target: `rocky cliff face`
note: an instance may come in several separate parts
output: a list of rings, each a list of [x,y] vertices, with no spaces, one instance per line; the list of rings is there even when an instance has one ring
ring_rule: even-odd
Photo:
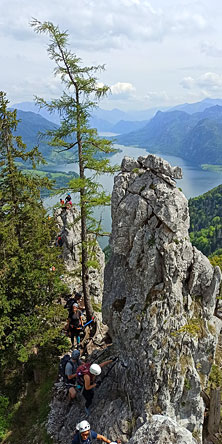
[[[81,271],[81,225],[79,217],[80,217],[79,211],[74,207],[67,209],[61,208],[55,211],[54,215],[56,219],[59,231],[63,243],[61,248],[61,252],[68,272],[68,276],[65,280],[70,287],[71,292],[74,289],[78,291],[81,290],[81,281],[80,277]],[[90,294],[96,304],[102,302],[104,267],[105,263],[104,258],[104,254],[98,244],[95,249],[96,258],[99,264],[99,269],[90,268],[89,278]]]
[[[153,155],[135,159],[123,158],[121,173],[116,177],[112,197],[112,233],[111,240],[112,256],[105,272],[105,292],[103,302],[103,312],[104,320],[109,327],[114,346],[126,366],[125,372],[119,371],[119,384],[128,394],[135,417],[139,417],[143,413],[166,415],[201,439],[205,407],[200,393],[206,386],[214,357],[221,321],[214,317],[215,304],[221,278],[219,268],[213,268],[206,257],[191,245],[188,234],[189,222],[188,204],[186,198],[176,186],[175,181],[183,176],[179,167],[172,168],[168,163]]]
[[[221,278],[220,270],[211,266],[207,258],[190,244],[188,232],[189,222],[188,203],[182,192],[177,189],[175,179],[182,177],[180,168],[172,168],[168,163],[152,155],[135,160],[127,158],[123,160],[120,174],[116,177],[112,197],[112,215],[111,258],[105,270],[105,288],[103,300],[103,317],[109,328],[113,344],[97,362],[117,355],[119,359],[99,389],[95,389],[95,396],[89,420],[93,429],[114,440],[118,437],[131,444],[149,442],[149,444],[184,444],[201,442],[205,408],[201,393],[206,386],[213,361],[219,332],[222,322],[213,315]],[[84,403],[80,395],[70,408],[64,400],[64,392],[58,383],[49,419],[48,429],[55,443],[69,444],[77,422],[84,418]],[[102,369],[102,374],[106,373],[106,369]]]

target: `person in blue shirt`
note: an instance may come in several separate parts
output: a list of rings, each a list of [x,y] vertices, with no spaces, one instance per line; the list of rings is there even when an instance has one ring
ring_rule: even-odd
[[[90,429],[90,425],[87,420],[82,420],[76,427],[77,432],[72,440],[72,444],[91,444],[93,440],[97,439],[109,444],[114,444],[121,443],[121,441],[117,439],[117,442],[113,442],[107,438],[102,435],[98,434],[94,431]]]
[[[78,367],[83,363],[80,359],[80,354],[79,350],[74,350],[71,355],[71,359],[67,362],[65,368],[66,386],[68,386],[69,392],[69,401],[73,400],[76,396],[76,392],[75,388],[76,382],[76,371]]]

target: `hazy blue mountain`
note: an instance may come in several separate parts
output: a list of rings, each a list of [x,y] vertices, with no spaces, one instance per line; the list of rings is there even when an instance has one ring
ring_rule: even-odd
[[[22,103],[13,104],[12,107],[19,110],[27,112],[29,112],[29,111],[40,115],[45,118],[45,119],[57,124],[61,123],[60,122],[59,112],[50,113],[45,109],[44,108],[40,109],[38,105],[35,104],[35,102],[20,102]]]
[[[114,124],[118,123],[120,121],[139,121],[143,120],[147,121],[155,115],[158,110],[163,110],[167,108],[161,107],[158,108],[154,108],[138,111],[129,111],[125,112],[118,109],[109,110],[105,110],[100,108],[94,110],[93,115],[98,118],[104,119]]]
[[[30,149],[38,143],[40,151],[44,156],[49,157],[52,150],[45,141],[41,140],[39,133],[43,133],[49,130],[52,130],[59,126],[52,122],[51,122],[44,118],[40,115],[33,112],[28,112],[17,110],[17,117],[19,121],[17,128],[16,134],[20,135],[24,141]]]
[[[117,143],[125,145],[132,145],[147,148],[147,151],[154,153],[159,152],[166,154],[177,155],[195,164],[199,165],[204,163],[213,164],[218,164],[222,163],[222,109],[219,105],[206,109],[202,112],[191,114],[186,113],[182,111],[158,112],[148,123],[145,127],[140,130],[134,131],[124,135],[116,136]]]
[[[94,116],[92,117],[91,117],[89,121],[90,121],[90,125],[92,128],[96,128],[98,132],[113,132],[112,130],[113,124],[109,122],[106,120],[98,118]]]
[[[178,155],[198,165],[203,163],[216,164],[222,163],[222,106],[217,105],[212,107],[206,107],[203,111],[190,114],[181,110],[165,111],[166,112],[158,111],[153,118],[147,121],[136,121],[122,120],[115,124],[110,123],[105,119],[93,116],[91,120],[92,127],[97,127],[98,131],[111,132],[122,134],[115,138],[117,143],[125,145],[133,145],[146,148],[148,152]],[[49,160],[54,162],[62,159],[65,163],[73,160],[73,152],[67,152],[60,154],[47,145],[46,141],[43,141],[38,138],[38,133],[55,128],[56,124],[46,119],[42,116],[36,113],[18,110],[18,118],[22,120],[19,124],[17,133],[22,135],[24,141],[30,148],[38,142],[41,153]],[[111,114],[113,118],[125,114],[119,110],[106,111],[102,110],[95,110],[106,117],[106,112]],[[23,106],[27,108],[36,105],[30,102],[24,102]],[[212,99],[201,101],[208,105]],[[51,118],[51,114],[47,115]]]
[[[54,148],[48,145],[46,136],[41,137],[40,133],[43,134],[47,131],[52,130],[59,127],[58,125],[46,119],[39,114],[32,112],[24,111],[17,109],[17,117],[19,121],[17,128],[16,134],[22,137],[23,141],[27,144],[27,148],[30,149],[37,145],[38,145],[40,151],[49,164],[64,163],[68,163],[72,162],[76,159],[76,155],[77,147],[71,150],[59,153],[59,148]],[[113,124],[109,124],[109,127],[104,127],[104,131],[109,131]]]
[[[198,164],[215,164],[217,165],[222,163],[222,118],[220,122],[214,120],[204,119],[199,121],[195,127],[191,129],[189,133],[184,139],[181,145],[181,152],[183,153],[183,157],[188,160],[192,160],[193,163]]]
[[[127,134],[118,136],[116,138],[117,143],[125,145],[132,145],[147,148],[147,150],[154,153],[159,152],[178,155],[180,148],[180,142],[185,132],[189,130],[189,126],[190,116],[186,113],[181,111],[163,112],[159,111],[147,124],[146,126],[139,130],[131,132]]]
[[[147,120],[135,121],[129,121],[121,120],[111,127],[110,131],[114,133],[121,134],[129,133],[129,132],[137,130],[142,128],[146,126],[147,124]]]
[[[206,109],[210,107],[213,107],[217,105],[222,106],[222,99],[215,99],[207,98],[203,100],[202,101],[190,104],[188,103],[178,105],[170,109],[169,111],[178,110],[186,112],[189,114],[192,114],[198,112],[202,112]]]
[[[52,122],[51,122],[44,118],[40,115],[32,112],[28,112],[17,110],[17,118],[20,120],[18,124],[16,134],[22,137],[23,140],[27,145],[28,150],[38,145],[40,151],[43,155],[47,162],[52,163],[61,162],[66,163],[73,161],[74,153],[73,155],[73,150],[67,152],[57,153],[58,149],[50,147],[47,143],[46,137],[43,139],[40,135],[40,133],[44,133],[49,130],[53,130],[59,126]]]
[[[102,124],[101,121],[105,121],[114,125],[118,122],[122,120],[127,121],[135,121],[148,120],[153,117],[158,110],[163,110],[168,108],[161,107],[159,108],[153,108],[145,110],[137,111],[128,111],[126,112],[115,108],[111,110],[107,110],[100,108],[96,108],[93,112],[92,117],[97,123]],[[25,111],[29,111],[33,112],[38,113],[48,120],[55,123],[59,123],[59,114],[57,113],[50,114],[46,109],[41,109],[33,102],[23,102],[17,103],[11,107]],[[99,131],[103,131],[103,129],[98,128]]]
[[[207,108],[202,112],[195,113],[192,117],[199,121],[200,120],[207,118],[211,120],[220,121],[222,120],[222,106],[217,105],[209,108]]]

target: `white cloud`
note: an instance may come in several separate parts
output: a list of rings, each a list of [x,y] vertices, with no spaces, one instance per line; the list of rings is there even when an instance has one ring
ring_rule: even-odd
[[[184,87],[182,88],[191,89],[197,89],[197,88],[201,89],[201,91],[202,95],[207,96],[208,96],[215,92],[215,93],[220,94],[222,93],[222,74],[218,74],[214,72],[207,72],[196,78],[190,77],[186,77],[179,83]]]
[[[19,99],[16,100],[23,101],[27,99],[30,100],[30,98],[34,99],[35,92],[38,91],[38,96],[46,98],[46,99],[54,97],[58,97],[61,93],[61,86],[60,82],[58,78],[48,76],[50,77],[46,77],[40,81],[38,77],[34,77],[30,78],[29,77],[25,77],[20,81],[11,86],[10,90],[10,94]]]
[[[126,98],[132,96],[135,92],[135,87],[130,83],[119,82],[111,86],[111,91],[113,96],[118,96],[119,99],[120,95],[122,99],[124,97]]]
[[[92,48],[97,49],[122,47],[123,46],[138,42],[151,41],[160,41],[168,35],[175,34],[199,33],[204,31],[207,27],[207,21],[202,12],[194,12],[193,8],[189,5],[178,13],[178,7],[177,2],[171,6],[170,15],[168,5],[161,8],[154,6],[148,0],[102,0],[65,0],[63,3],[59,0],[53,0],[53,6],[50,0],[38,0],[38,2],[23,0],[10,0],[10,8],[8,8],[8,0],[1,0],[0,11],[1,22],[0,25],[0,34],[10,34],[12,38],[19,40],[24,40],[32,38],[34,34],[29,27],[29,23],[33,16],[42,21],[48,20],[60,25],[61,29],[68,29],[73,41],[76,47],[88,49]]]
[[[169,102],[170,99],[166,91],[161,91],[155,92],[156,91],[151,91],[145,94],[145,100],[149,102],[151,104],[161,103],[165,103]]]
[[[192,87],[195,86],[195,81],[192,77],[188,76],[189,77],[184,77],[180,83],[183,87],[183,88],[188,89],[194,88]]]
[[[206,55],[208,56],[215,57],[222,57],[222,48],[218,48],[216,44],[208,41],[206,41],[201,43],[201,52]]]
[[[208,72],[204,74],[197,79],[197,85],[204,88],[209,88],[214,90],[217,89],[221,89],[222,85],[222,75],[220,74],[215,73],[211,72]]]

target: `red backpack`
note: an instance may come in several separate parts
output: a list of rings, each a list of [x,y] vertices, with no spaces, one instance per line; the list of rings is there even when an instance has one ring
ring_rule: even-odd
[[[84,375],[89,375],[91,380],[91,374],[89,368],[90,370],[91,363],[84,363],[78,367],[76,371],[77,377],[77,385],[80,385],[82,388],[84,385]]]

